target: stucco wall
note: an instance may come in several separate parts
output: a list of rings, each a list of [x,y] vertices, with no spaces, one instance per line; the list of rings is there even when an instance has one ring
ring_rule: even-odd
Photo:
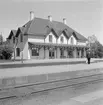
[[[78,57],[77,56],[77,49],[74,49],[73,54],[74,58]]]
[[[60,58],[60,50],[61,49],[57,48],[57,58]]]
[[[34,35],[30,36],[32,35],[28,35],[28,42],[33,42],[44,43],[44,38],[42,37],[32,36]]]
[[[47,48],[45,51],[45,58],[48,59],[49,59],[49,50]]]
[[[42,47],[39,51],[39,58],[42,59],[44,58],[44,48]]]
[[[86,42],[77,42],[77,45],[82,45],[86,46]]]
[[[22,55],[22,50],[23,52],[23,59],[28,59],[28,36],[23,36],[23,42],[20,41],[20,33],[18,37],[18,42],[16,48],[20,48],[20,56],[15,58],[20,59],[21,59]]]
[[[28,51],[28,59],[31,59],[31,52],[29,48]]]
[[[64,50],[64,56],[67,57],[67,50]]]
[[[9,41],[11,45],[12,43],[13,45],[13,35]]]

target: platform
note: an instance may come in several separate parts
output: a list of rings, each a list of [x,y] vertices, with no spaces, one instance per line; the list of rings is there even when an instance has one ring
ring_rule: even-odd
[[[31,67],[13,68],[0,69],[0,89],[1,89],[0,93],[2,93],[0,96],[1,98],[5,97],[16,96],[20,95],[31,94],[32,92],[36,92],[50,89],[55,88],[74,85],[74,84],[78,84],[91,81],[98,80],[103,80],[103,62],[95,62],[93,60],[91,64],[83,63],[71,64],[61,65],[43,66]],[[8,91],[11,90],[12,90],[12,92]],[[33,90],[31,88],[32,86]]]

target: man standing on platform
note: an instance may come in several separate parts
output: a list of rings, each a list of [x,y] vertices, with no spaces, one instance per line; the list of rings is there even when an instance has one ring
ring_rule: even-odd
[[[91,50],[87,51],[86,58],[87,58],[88,64],[90,64],[91,56],[91,52],[89,51]]]

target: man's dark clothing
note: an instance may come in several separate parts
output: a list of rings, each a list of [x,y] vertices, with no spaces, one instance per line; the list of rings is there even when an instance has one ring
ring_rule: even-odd
[[[86,56],[88,61],[88,64],[90,64],[91,54],[89,51]]]
[[[90,59],[92,58],[87,58],[88,60],[88,64],[90,64]]]

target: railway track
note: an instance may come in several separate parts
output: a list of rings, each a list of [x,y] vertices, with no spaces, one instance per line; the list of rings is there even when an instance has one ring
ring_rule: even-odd
[[[34,84],[29,84],[18,86],[13,87],[9,88],[5,88],[0,90],[0,93],[4,94],[3,93],[4,90],[5,95],[1,95],[0,98],[0,100],[11,99],[13,98],[24,97],[28,95],[31,95],[32,94],[41,92],[46,91],[58,89],[60,88],[71,87],[83,84],[89,84],[97,82],[103,82],[103,74],[99,73],[101,74],[97,74],[86,76],[76,78],[68,79],[53,81],[46,82],[42,83]],[[14,93],[11,92],[13,91]],[[7,95],[6,93],[7,91]]]

